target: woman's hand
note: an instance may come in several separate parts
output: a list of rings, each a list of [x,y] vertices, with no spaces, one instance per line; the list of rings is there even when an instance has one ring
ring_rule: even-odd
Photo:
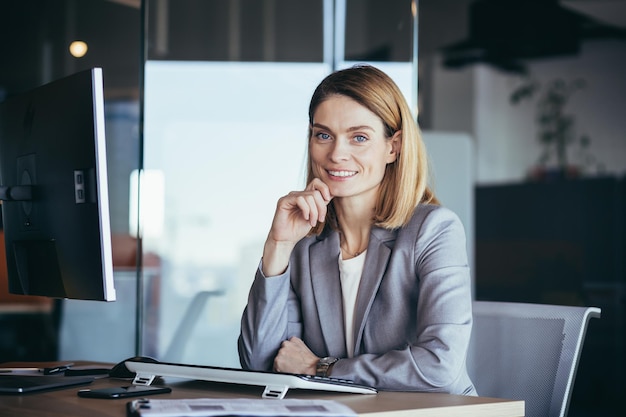
[[[305,190],[290,193],[279,199],[271,228],[266,241],[263,254],[263,272],[265,276],[274,276],[283,273],[287,267],[291,252],[296,243],[308,234],[312,227],[325,220],[328,204],[332,198],[328,186],[320,180],[316,178],[308,184]]]
[[[319,358],[314,354],[311,351],[301,339],[297,337],[291,337],[290,339],[283,342],[274,361],[274,370],[277,372],[301,374],[315,375]]]

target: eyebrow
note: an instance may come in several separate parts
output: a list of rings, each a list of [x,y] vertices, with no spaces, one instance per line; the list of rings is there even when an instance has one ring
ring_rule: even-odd
[[[377,131],[376,130],[370,126],[366,125],[361,125],[357,126],[349,127],[348,130],[350,132],[362,130],[369,130],[373,132]],[[322,124],[316,123],[315,123],[311,126],[318,128],[331,131],[333,130],[331,129],[326,126]]]

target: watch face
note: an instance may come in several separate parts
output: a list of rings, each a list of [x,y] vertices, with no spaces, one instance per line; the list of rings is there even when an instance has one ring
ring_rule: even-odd
[[[330,357],[324,357],[319,360],[317,366],[316,371],[316,375],[326,377],[328,373],[329,369],[334,363],[338,361],[338,358]]]
[[[319,360],[320,364],[325,365],[329,365],[334,363],[339,359],[332,357],[325,357]]]

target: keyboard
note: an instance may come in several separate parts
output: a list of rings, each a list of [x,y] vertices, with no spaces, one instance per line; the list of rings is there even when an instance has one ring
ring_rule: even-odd
[[[313,383],[326,384],[338,386],[343,387],[351,387],[359,391],[365,390],[369,392],[371,390],[377,391],[373,388],[365,385],[358,384],[351,380],[332,377],[326,377],[313,375],[303,374],[292,374],[307,381]]]
[[[336,392],[362,394],[376,394],[377,390],[375,388],[359,384],[349,380],[336,378],[284,373],[276,373],[264,371],[253,371],[233,368],[160,362],[152,363],[144,362],[126,361],[125,365],[131,371],[136,373],[133,383],[139,385],[150,385],[155,377],[174,377],[246,385],[260,386],[265,387],[262,397],[283,399],[289,389],[295,389],[318,390]]]

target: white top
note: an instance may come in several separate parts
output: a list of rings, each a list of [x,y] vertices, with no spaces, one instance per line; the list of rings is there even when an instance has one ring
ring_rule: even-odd
[[[365,251],[357,256],[347,260],[343,260],[341,253],[339,257],[339,267],[343,301],[346,342],[348,357],[353,357],[354,347],[354,313],[359,285],[361,279],[366,253]]]

